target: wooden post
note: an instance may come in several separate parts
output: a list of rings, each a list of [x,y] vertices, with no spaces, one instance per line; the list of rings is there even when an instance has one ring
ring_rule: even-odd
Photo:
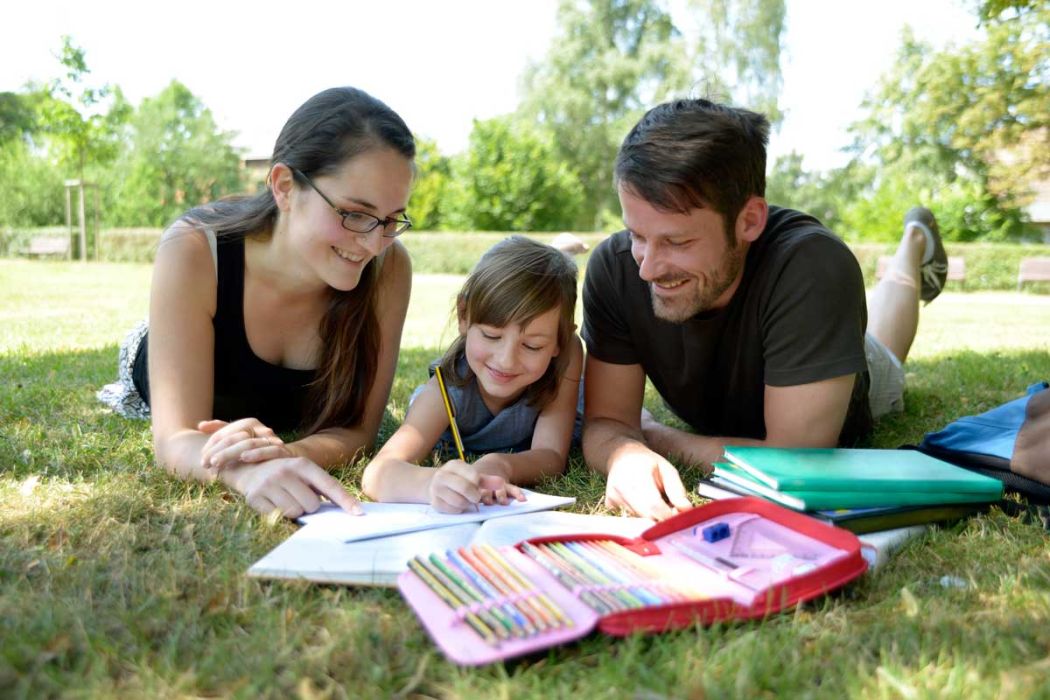
[[[71,195],[70,186],[70,181],[66,181],[65,193],[67,237],[70,243],[67,255],[67,258],[72,259],[73,255],[73,249],[72,242],[73,238],[72,221],[71,217],[72,213]]]
[[[88,261],[86,224],[85,190],[83,181],[79,181],[79,202],[78,211],[79,219],[80,261]]]
[[[94,256],[96,263],[100,258],[100,246],[99,207],[99,188],[96,184],[93,189],[94,193],[94,209],[93,213],[94,227],[93,239],[94,245]]]

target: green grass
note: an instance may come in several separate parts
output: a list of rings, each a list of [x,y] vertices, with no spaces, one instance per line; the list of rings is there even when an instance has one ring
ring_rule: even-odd
[[[1050,697],[1050,545],[1037,521],[995,512],[933,533],[907,546],[884,570],[792,612],[757,623],[720,625],[656,636],[613,639],[599,635],[520,661],[470,671],[444,662],[395,591],[249,580],[243,574],[250,564],[292,532],[294,525],[259,516],[218,487],[176,482],[152,465],[148,425],[115,417],[95,403],[94,390],[114,377],[117,344],[125,331],[146,312],[149,269],[145,265],[0,262],[0,539],[0,696],[7,697],[542,697],[914,697]],[[884,447],[918,441],[926,430],[1016,396],[1031,381],[1050,376],[1050,297],[1026,293],[947,294],[926,308],[910,362],[905,413],[881,422],[873,442]],[[417,278],[385,435],[402,416],[408,395],[447,338],[450,300],[461,278],[420,274]],[[601,511],[602,485],[574,455],[567,476],[541,485],[546,491],[577,495],[580,511]],[[337,472],[353,488],[358,483],[362,463]],[[938,581],[946,575],[964,579],[966,588],[943,588]],[[653,396],[650,407],[666,416]]]

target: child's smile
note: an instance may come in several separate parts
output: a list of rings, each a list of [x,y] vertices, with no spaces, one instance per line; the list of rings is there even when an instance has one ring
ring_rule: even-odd
[[[491,412],[495,413],[516,401],[527,388],[545,374],[552,360],[559,352],[557,337],[560,310],[556,307],[534,318],[524,325],[511,324],[503,327],[472,323],[466,331],[466,359],[477,380],[482,399]]]

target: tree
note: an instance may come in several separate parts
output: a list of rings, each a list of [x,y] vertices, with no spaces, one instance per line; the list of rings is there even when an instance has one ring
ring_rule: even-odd
[[[696,19],[691,33],[683,33],[661,0],[562,0],[558,12],[559,31],[543,61],[526,71],[521,114],[551,131],[562,158],[579,171],[585,199],[576,228],[589,229],[604,227],[618,219],[619,205],[611,182],[615,155],[624,136],[645,110],[674,95],[684,95],[697,85],[704,91],[744,100],[742,104],[769,110],[779,89],[779,55],[784,13],[784,0],[693,0],[686,16]],[[719,77],[728,74],[742,89],[729,92]]]
[[[88,215],[86,185],[89,173],[97,173],[115,158],[120,148],[123,127],[130,109],[119,89],[106,85],[99,87],[88,86],[85,81],[89,72],[84,51],[73,44],[70,37],[65,35],[59,60],[66,70],[65,75],[43,85],[29,84],[30,93],[24,98],[34,112],[33,146],[65,176],[75,175],[78,190],[76,218],[79,222],[79,236],[75,238],[74,255],[86,258],[90,239],[98,234],[97,230],[89,234],[88,219],[98,220]],[[38,210],[49,211],[51,202],[63,202],[62,185],[33,192],[34,197],[46,201]],[[35,151],[30,157],[37,158]]]
[[[1034,181],[1050,177],[1050,64],[1045,60],[1050,42],[1050,8],[1044,4],[990,2],[985,4],[984,37],[968,44],[936,51],[906,32],[896,67],[880,81],[874,93],[863,103],[869,115],[852,127],[856,155],[880,166],[880,178],[894,178],[911,184],[907,188],[929,201],[968,193],[976,198],[967,205],[978,213],[957,217],[969,226],[991,226],[991,235],[1014,237],[1022,232],[1019,208],[1028,203]],[[981,231],[969,230],[963,237],[983,235]]]
[[[187,87],[177,81],[173,81],[156,97],[144,99],[130,121],[129,146],[122,155],[112,189],[114,197],[109,219],[112,224],[130,226],[165,226],[189,208],[241,190],[240,154],[232,145],[233,134],[219,130],[211,113]]]
[[[644,109],[684,85],[686,78],[682,49],[670,14],[653,0],[590,0],[582,4],[573,0],[562,0],[558,12],[559,31],[544,61],[529,68],[525,77],[525,97],[521,113],[551,130],[560,155],[578,171],[586,201],[573,228],[596,229],[604,212],[619,210],[612,186],[612,166],[618,146],[632,123]]]
[[[27,99],[17,93],[7,92],[0,92],[0,148],[12,141],[26,139],[34,129],[36,124],[32,109]]]
[[[498,117],[484,121],[474,121],[468,151],[453,162],[453,179],[449,195],[445,227],[455,230],[535,231],[567,230],[576,219],[583,204],[583,193],[576,173],[561,160],[549,134],[513,117]]]
[[[717,96],[725,96],[734,103],[765,114],[774,125],[779,124],[783,116],[777,102],[781,86],[780,56],[786,13],[784,0],[689,0],[694,27],[686,30],[690,55],[689,65],[694,66],[693,79],[700,81],[701,88]]]
[[[441,154],[435,142],[424,138],[417,138],[416,149],[416,166],[418,171],[408,208],[414,227],[423,230],[437,230],[443,227],[446,205],[446,198],[449,192],[451,172],[451,164],[449,159]]]
[[[803,211],[816,217],[826,226],[844,237],[851,238],[857,233],[851,221],[848,226],[843,217],[853,202],[861,198],[861,193],[872,181],[872,169],[856,162],[825,172],[803,170],[803,154],[792,152],[778,158],[772,167],[766,181],[766,199],[773,204]]]
[[[24,139],[12,138],[0,144],[0,183],[4,183],[0,191],[0,227],[13,226],[53,226],[64,221],[66,200],[62,197],[64,177],[47,159],[33,153],[28,143]]]
[[[57,78],[42,86],[32,86],[33,94],[29,97],[34,107],[39,132],[48,140],[48,151],[61,167],[66,167],[82,181],[89,165],[104,166],[116,157],[121,143],[122,128],[131,110],[120,90],[107,84],[100,87],[90,87],[84,83],[89,74],[84,51],[73,44],[70,36],[64,36],[59,60],[66,70],[64,77]]]

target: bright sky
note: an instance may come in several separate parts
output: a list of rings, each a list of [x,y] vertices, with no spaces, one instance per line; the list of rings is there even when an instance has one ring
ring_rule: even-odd
[[[513,111],[518,102],[521,75],[528,61],[542,59],[554,35],[557,0],[382,0],[300,0],[290,5],[255,2],[184,0],[164,7],[140,0],[33,0],[7,4],[0,25],[0,91],[18,91],[29,80],[45,81],[62,73],[56,57],[66,33],[85,51],[92,86],[107,82],[120,86],[132,104],[161,91],[173,78],[182,82],[212,110],[222,128],[238,132],[235,142],[253,156],[267,157],[284,120],[309,96],[329,86],[349,84],[365,89],[397,110],[416,133],[434,138],[447,155],[465,148],[472,121]],[[846,126],[857,118],[860,101],[879,75],[891,66],[905,21],[936,46],[973,35],[974,22],[963,0],[788,0],[788,29],[782,58],[784,126],[771,140],[771,157],[794,149],[806,155],[806,167],[822,169],[845,162]]]

